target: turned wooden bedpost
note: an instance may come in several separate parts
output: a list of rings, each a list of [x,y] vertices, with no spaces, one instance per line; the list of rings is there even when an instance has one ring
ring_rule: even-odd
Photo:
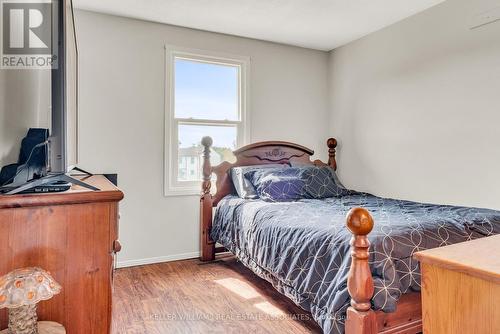
[[[210,233],[212,226],[212,215],[213,203],[212,196],[210,192],[211,188],[211,181],[212,167],[210,163],[210,147],[212,146],[213,142],[212,138],[207,136],[202,138],[201,143],[204,147],[203,152],[202,179],[203,179],[200,203],[200,249],[201,255],[200,257],[202,261],[210,261],[215,259],[215,243],[211,240]]]
[[[368,334],[377,333],[377,326],[375,313],[371,308],[371,301],[374,291],[373,280],[368,262],[369,258],[369,249],[370,243],[367,236],[371,231],[374,224],[373,219],[368,211],[362,208],[354,208],[347,214],[347,227],[352,232],[353,236],[350,243],[352,260],[348,277],[348,290],[351,297],[351,305],[347,311],[347,318],[345,324],[346,334]]]
[[[328,164],[332,169],[337,170],[336,155],[337,140],[334,138],[329,138],[327,141],[327,145],[329,149],[328,152],[329,155]]]

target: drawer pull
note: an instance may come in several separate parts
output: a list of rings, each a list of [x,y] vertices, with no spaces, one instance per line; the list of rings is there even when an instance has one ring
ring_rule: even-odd
[[[113,251],[116,253],[120,252],[122,248],[122,246],[120,242],[118,241],[120,240],[115,240],[113,243]]]

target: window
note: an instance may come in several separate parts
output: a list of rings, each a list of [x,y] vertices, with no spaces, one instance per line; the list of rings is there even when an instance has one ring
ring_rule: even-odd
[[[196,194],[200,192],[201,171],[203,160],[203,148],[201,144],[201,138],[205,136],[211,136],[214,142],[211,152],[211,164],[215,165],[227,160],[235,160],[232,151],[246,143],[248,134],[248,118],[246,104],[248,98],[246,81],[248,76],[249,66],[249,58],[245,57],[220,55],[207,52],[188,50],[167,46],[167,78],[166,107],[167,111],[166,123],[166,156],[165,195],[179,195]]]

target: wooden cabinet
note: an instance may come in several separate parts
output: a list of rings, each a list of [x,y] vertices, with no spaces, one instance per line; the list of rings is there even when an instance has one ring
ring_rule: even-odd
[[[68,334],[98,334],[109,333],[111,324],[112,290],[112,276],[115,252],[119,250],[118,235],[118,203],[123,197],[123,193],[101,176],[93,176],[84,180],[102,190],[94,192],[75,187],[64,193],[29,195],[0,196],[0,276],[14,269],[29,266],[38,266],[49,271],[62,286],[62,292],[50,300],[41,302],[38,309],[39,320],[52,320],[64,325]],[[0,310],[0,329],[6,328],[7,324],[6,310]]]
[[[422,306],[423,328],[424,334],[471,333],[485,334],[492,333],[500,333],[500,235],[489,237],[416,253],[415,257],[421,262],[422,284]]]

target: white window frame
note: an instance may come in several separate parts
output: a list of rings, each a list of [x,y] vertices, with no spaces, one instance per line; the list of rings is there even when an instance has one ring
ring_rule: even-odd
[[[213,126],[237,126],[237,147],[241,147],[249,142],[250,125],[249,114],[249,87],[250,65],[250,57],[230,55],[222,53],[165,45],[166,52],[165,109],[165,129],[164,196],[175,196],[196,195],[201,193],[201,181],[177,181],[179,164],[178,151],[178,127],[183,124]],[[239,120],[235,121],[223,120],[196,119],[190,118],[185,119],[181,118],[175,118],[175,95],[174,91],[175,71],[175,58],[180,58],[207,63],[238,66],[240,71],[239,80]]]

